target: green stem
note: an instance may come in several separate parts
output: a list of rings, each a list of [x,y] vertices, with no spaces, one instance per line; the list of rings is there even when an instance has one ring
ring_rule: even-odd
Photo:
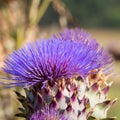
[[[39,9],[38,10],[38,14],[36,19],[36,23],[38,23],[41,19],[46,11],[51,1],[52,0],[43,0],[43,1]]]
[[[18,27],[17,32],[16,30],[17,33],[16,34],[17,36],[16,41],[17,39],[16,44],[16,49],[20,48],[24,39],[24,28],[22,27]]]

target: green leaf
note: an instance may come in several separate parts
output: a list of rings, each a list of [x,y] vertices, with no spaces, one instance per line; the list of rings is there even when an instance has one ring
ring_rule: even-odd
[[[18,113],[16,114],[15,115],[15,116],[20,117],[26,118],[26,115],[23,113]]]

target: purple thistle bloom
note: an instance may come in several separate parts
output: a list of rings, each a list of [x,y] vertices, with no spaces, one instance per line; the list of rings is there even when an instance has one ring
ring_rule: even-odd
[[[78,44],[82,42],[83,44],[87,45],[88,48],[89,46],[89,51],[94,52],[93,54],[94,60],[92,60],[96,62],[97,60],[97,63],[100,63],[102,69],[105,74],[109,74],[111,71],[111,66],[113,62],[113,60],[110,54],[103,48],[99,45],[95,39],[91,37],[91,34],[87,32],[82,29],[77,28],[73,29],[67,29],[67,27],[64,31],[59,33],[59,38],[60,36],[62,40],[71,40],[78,43]],[[96,55],[96,59],[95,57]]]
[[[77,42],[81,41],[85,42],[89,40],[89,42],[94,39],[91,38],[91,34],[86,32],[86,31],[83,30],[78,28],[74,29],[67,29],[67,27],[64,31],[59,33],[60,37],[61,37],[66,40],[70,39],[69,40],[77,41]]]
[[[70,37],[69,34],[69,29],[65,34],[58,37],[55,36],[47,40],[36,41],[36,42],[29,44],[25,47],[16,51],[9,55],[5,62],[5,64],[3,70],[7,73],[12,75],[10,79],[14,81],[9,84],[9,86],[21,86],[25,87],[35,85],[33,84],[39,83],[43,87],[48,83],[57,83],[57,80],[64,79],[68,79],[77,75],[82,77],[86,77],[86,75],[88,75],[90,71],[98,69],[98,70],[101,69],[106,70],[108,65],[112,63],[111,56],[102,48],[101,48],[95,40],[87,39],[89,35],[83,32],[84,33],[77,34],[75,34],[80,32],[75,31],[77,30],[71,32]],[[72,40],[71,37],[73,38],[76,40]],[[72,32],[74,33],[72,37]]]
[[[30,120],[68,120],[68,118],[61,114],[59,114],[59,112],[53,109],[44,109],[43,112],[38,111],[31,116]],[[69,120],[70,120],[70,119],[69,118]]]

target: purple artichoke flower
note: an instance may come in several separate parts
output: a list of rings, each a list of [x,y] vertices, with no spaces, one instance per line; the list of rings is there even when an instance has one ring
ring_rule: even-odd
[[[48,108],[50,109],[47,108],[42,111],[43,112],[38,111],[31,116],[30,120],[71,120],[69,119],[68,118],[61,114],[59,114],[59,112],[53,109]]]
[[[92,52],[93,56],[95,59],[93,61],[97,62],[96,61],[98,62],[96,63],[100,63],[102,69],[105,74],[110,74],[111,70],[111,66],[113,62],[113,60],[111,56],[104,48],[99,45],[95,39],[91,37],[91,34],[87,32],[82,29],[77,28],[73,29],[67,29],[67,27],[64,31],[60,32],[58,36],[62,39],[60,40],[71,40],[78,43],[78,44],[82,42],[83,44],[87,45],[88,48],[89,46],[89,51],[94,52],[93,54]],[[97,57],[95,58],[95,55]]]
[[[89,43],[92,39],[93,41],[93,38],[91,38],[91,34],[87,32],[82,29],[77,28],[73,29],[68,29],[66,28],[65,30],[59,33],[59,36],[63,38],[65,40],[69,40],[67,39],[71,40],[79,42],[79,41],[83,41],[84,42],[89,40]],[[96,43],[97,43],[97,42],[96,41]]]
[[[16,51],[9,55],[5,61],[5,63],[3,69],[5,72],[11,75],[10,79],[13,80],[9,85],[10,86],[21,86],[25,87],[34,85],[35,83],[40,84],[41,87],[45,87],[46,84],[53,84],[57,83],[58,80],[63,79],[67,79],[72,78],[76,76],[80,76],[84,79],[92,70],[96,70],[103,69],[104,71],[108,69],[108,65],[112,63],[111,57],[104,49],[100,47],[96,41],[92,39],[93,38],[87,39],[89,38],[87,33],[82,31],[82,32],[76,29],[75,31],[73,30],[67,30],[63,35],[61,32],[61,36],[56,37],[56,36],[49,38],[51,39],[37,41],[33,43],[28,44],[24,47]]]
[[[25,87],[29,87],[24,89],[26,96],[21,95],[19,92],[16,92],[18,99],[22,105],[22,108],[18,109],[21,111],[17,115],[17,116],[32,120],[72,120],[105,119],[112,119],[107,117],[107,110],[114,104],[116,100],[109,100],[107,96],[108,91],[111,84],[106,82],[106,74],[108,74],[110,66],[112,62],[111,56],[101,47],[99,45],[89,34],[82,30],[78,29],[67,29],[58,35],[54,35],[54,36],[47,40],[40,40],[33,43],[28,44],[24,47],[16,51],[9,55],[5,61],[3,71],[9,74],[11,80],[9,84],[4,84],[11,87],[16,86]]]

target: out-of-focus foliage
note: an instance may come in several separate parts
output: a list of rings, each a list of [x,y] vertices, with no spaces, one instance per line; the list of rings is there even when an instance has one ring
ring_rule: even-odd
[[[63,0],[65,4],[74,17],[76,18],[79,23],[81,27],[120,27],[120,1],[118,0],[86,0]],[[51,14],[52,8],[53,7],[49,7],[49,9],[46,14],[46,15],[49,14],[49,16],[44,16],[41,23],[44,24],[54,23],[54,21],[57,21],[56,15],[53,11]],[[48,20],[50,21],[46,21],[46,19]],[[52,15],[53,17],[50,16]]]
[[[37,36],[38,29],[38,23],[44,14],[51,1],[49,0],[43,0],[45,1],[39,0],[7,0],[5,0],[0,1],[0,23],[1,27],[0,30],[0,34],[1,40],[5,39],[5,40],[9,39],[17,41],[15,43],[15,48],[17,48],[21,46],[23,40],[27,41],[27,39],[35,39],[35,36]]]

